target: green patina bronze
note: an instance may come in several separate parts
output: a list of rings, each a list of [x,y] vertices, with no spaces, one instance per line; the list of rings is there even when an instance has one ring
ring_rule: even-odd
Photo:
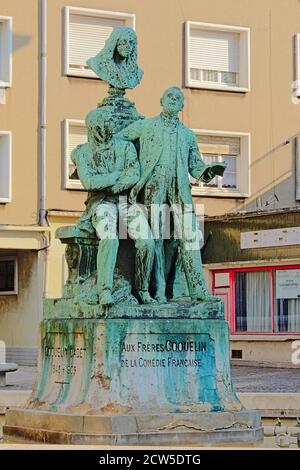
[[[155,239],[155,257],[153,270],[155,299],[160,303],[166,302],[166,286],[169,273],[166,273],[167,260],[165,254],[165,246],[173,237],[173,252],[169,249],[169,257],[175,260],[179,249],[190,297],[197,300],[208,301],[217,299],[210,295],[205,283],[202,267],[197,226],[190,185],[189,175],[200,181],[208,182],[218,173],[223,174],[226,165],[206,166],[201,156],[194,133],[179,121],[178,114],[182,109],[184,104],[184,97],[182,91],[176,87],[171,87],[165,91],[161,99],[162,113],[156,117],[135,122],[117,134],[115,140],[138,141],[140,149],[139,159],[141,167],[141,175],[138,181],[131,190],[129,199],[132,204],[140,202],[147,208],[151,218],[153,211],[157,210],[158,206],[163,206],[160,222]],[[173,222],[173,234],[166,240],[164,236],[166,229],[166,223],[168,206],[172,208]],[[190,219],[185,218],[190,213]],[[187,221],[190,226],[183,224]],[[171,268],[173,263],[168,263]]]
[[[140,82],[144,72],[138,67],[137,60],[137,39],[135,31],[129,27],[120,27],[114,29],[110,36],[107,40],[103,49],[94,57],[89,59],[87,63],[96,74],[98,76],[112,87],[119,90],[132,89],[136,87]]]
[[[71,156],[83,186],[88,192],[86,208],[77,225],[78,233],[85,233],[85,243],[79,244],[80,250],[68,245],[67,252],[70,273],[65,291],[67,295],[85,299],[91,303],[97,302],[97,292],[101,307],[108,307],[119,301],[132,303],[135,299],[143,304],[156,302],[162,304],[168,301],[167,294],[174,298],[176,292],[185,293],[194,300],[217,301],[208,291],[203,274],[199,243],[199,235],[192,198],[189,176],[208,183],[217,174],[223,174],[225,168],[223,164],[206,166],[201,156],[194,133],[180,122],[178,114],[183,108],[184,98],[180,88],[173,87],[166,90],[161,99],[162,113],[153,119],[143,119],[124,95],[124,89],[136,86],[141,76],[136,61],[136,38],[129,28],[119,28],[114,31],[101,52],[88,62],[98,75],[110,83],[110,96],[87,115],[88,142],[76,148]],[[116,268],[118,260],[120,221],[126,225],[128,235],[134,242],[135,262],[131,276],[122,275]],[[107,238],[103,232],[103,226],[106,222],[114,236]],[[126,295],[116,295],[116,287],[127,285]],[[172,215],[170,235],[166,236],[168,215]],[[61,239],[71,241],[65,230],[57,233]],[[97,262],[95,267],[95,239],[99,239],[97,251]],[[135,230],[137,218],[139,222],[139,231]],[[75,264],[79,265],[77,281]],[[124,63],[120,66],[121,51]],[[139,209],[139,204],[143,204],[144,212]],[[128,250],[132,252],[132,246],[128,243]],[[133,81],[128,80],[128,74],[133,77]],[[174,279],[178,285],[174,289]],[[112,72],[117,67],[118,72]]]
[[[68,323],[61,319],[44,320],[41,326],[41,332],[44,354],[41,374],[36,392],[30,401],[29,406],[54,411],[63,410],[68,413],[80,412],[80,408],[84,403],[88,412],[95,410],[104,413],[107,408],[113,405],[113,413],[124,412],[127,408],[127,413],[156,412],[182,412],[240,410],[241,406],[232,388],[227,354],[228,326],[222,319],[222,307],[214,307],[219,311],[221,319],[201,319],[196,309],[191,319],[161,317],[160,312],[148,306],[144,309],[152,312],[152,321],[134,310],[128,314],[128,318],[92,319],[69,319]]]
[[[137,64],[137,44],[135,32],[129,28],[116,28],[101,52],[87,62],[100,78],[109,84],[108,96],[86,116],[88,141],[74,150],[71,155],[79,177],[88,194],[85,209],[76,226],[60,228],[55,235],[66,245],[66,256],[69,272],[62,299],[44,299],[44,318],[42,322],[38,380],[25,410],[9,410],[4,433],[53,442],[103,444],[188,444],[259,441],[263,436],[258,413],[244,411],[231,383],[228,325],[224,318],[224,303],[209,293],[203,275],[198,231],[188,175],[205,182],[224,172],[224,164],[206,166],[200,154],[194,133],[179,120],[178,114],[185,102],[180,88],[173,87],[166,90],[161,97],[162,114],[146,120],[125,96],[126,89],[139,85],[142,73]],[[167,222],[170,215],[170,232]]]

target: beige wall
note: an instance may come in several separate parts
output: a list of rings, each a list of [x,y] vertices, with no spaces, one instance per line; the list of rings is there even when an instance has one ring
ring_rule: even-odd
[[[172,84],[183,85],[183,24],[188,20],[250,27],[251,33],[251,92],[239,93],[185,89],[186,103],[182,116],[184,123],[192,128],[250,132],[252,144],[252,180],[251,197],[245,200],[218,198],[200,198],[205,204],[205,212],[210,215],[241,209],[254,209],[268,198],[268,192],[274,185],[280,200],[277,207],[289,207],[294,204],[293,159],[291,144],[271,155],[264,155],[299,130],[300,107],[291,102],[291,85],[293,77],[293,55],[292,42],[293,34],[299,30],[300,4],[297,0],[204,0],[166,1],[114,0],[74,0],[70,1],[52,0],[48,2],[47,103],[47,209],[82,210],[85,197],[83,191],[63,190],[62,151],[62,139],[61,124],[65,118],[81,119],[106,95],[107,86],[103,82],[91,79],[66,77],[62,73],[62,8],[67,5],[135,13],[139,45],[139,62],[145,73],[142,83],[127,95],[136,102],[138,110],[147,116],[155,115],[160,111],[159,100],[162,91]],[[38,71],[38,1],[26,0],[26,9],[22,0],[1,0],[0,14],[13,17],[14,44],[13,65],[13,87],[7,90],[7,104],[0,106],[0,129],[13,131],[13,202],[0,206],[0,224],[34,224],[37,216],[37,185]],[[24,191],[24,174],[28,183]]]
[[[265,336],[263,340],[262,335],[255,336],[250,334],[250,338],[240,338],[239,340],[234,336],[231,337],[230,346],[231,350],[238,350],[242,351],[242,359],[233,359],[232,362],[236,365],[251,364],[255,363],[258,365],[277,367],[286,367],[290,368],[299,366],[292,364],[292,354],[294,350],[292,346],[293,341],[299,341],[299,336],[296,335],[288,337],[287,335],[277,336]]]
[[[139,43],[139,62],[145,73],[142,83],[127,95],[135,101],[138,110],[148,116],[155,115],[160,111],[159,100],[162,91],[172,84],[183,85],[183,26],[185,21],[189,20],[251,27],[251,92],[239,93],[185,89],[186,102],[182,117],[187,126],[195,128],[250,132],[252,140],[252,180],[251,197],[245,200],[218,198],[200,198],[205,204],[205,213],[212,215],[249,207],[253,209],[259,204],[265,204],[266,193],[276,182],[276,189],[280,194],[279,208],[295,205],[292,171],[292,153],[290,144],[273,155],[262,157],[268,152],[299,130],[300,107],[291,102],[291,85],[293,77],[292,35],[299,30],[300,3],[295,0],[256,0],[247,1],[233,0],[186,0],[182,2],[167,0],[163,2],[157,0],[141,2],[137,0],[107,0],[100,3],[96,0],[73,0],[70,5],[136,13],[136,27]],[[83,119],[88,111],[105,95],[107,86],[98,80],[62,77],[61,54],[61,8],[71,3],[58,0],[51,0],[48,7],[49,23],[59,25],[54,35],[49,32],[48,60],[48,106],[48,186],[53,189],[47,193],[47,207],[52,208],[81,210],[84,196],[81,192],[59,189],[62,185],[57,175],[61,174],[61,141],[60,122],[66,118]],[[262,201],[256,200],[261,195]]]
[[[25,2],[18,0],[2,0],[0,4],[0,16],[11,16],[13,20],[13,53],[12,64],[13,70],[12,87],[6,90],[6,104],[0,104],[0,130],[12,131],[12,202],[5,204],[0,204],[0,224],[14,224],[23,225],[36,223],[37,217],[37,144],[38,106],[38,2],[34,0],[29,0]]]
[[[41,319],[42,313],[43,277],[43,259],[44,255],[43,251],[38,254],[33,252],[19,250],[14,252],[10,251],[9,254],[13,253],[17,255],[18,263],[18,295],[0,295],[0,339],[5,342],[7,348],[36,348],[38,340],[38,325]]]

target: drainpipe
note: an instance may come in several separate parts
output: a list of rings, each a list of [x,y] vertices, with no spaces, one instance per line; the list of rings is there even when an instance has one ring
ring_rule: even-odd
[[[39,139],[38,143],[39,153],[39,171],[38,175],[39,179],[39,201],[38,224],[41,226],[48,226],[46,215],[46,132],[47,128],[46,113],[46,90],[47,68],[47,0],[39,0]],[[42,282],[43,298],[47,297],[48,258],[49,236],[46,232],[45,235],[45,246],[38,255],[40,265],[43,273],[42,278]]]
[[[39,79],[39,99],[40,103],[39,110],[39,218],[38,222],[40,226],[47,226],[46,213],[46,83],[47,65],[46,61],[47,39],[47,0],[40,0],[39,24],[40,42],[39,46],[40,50]]]

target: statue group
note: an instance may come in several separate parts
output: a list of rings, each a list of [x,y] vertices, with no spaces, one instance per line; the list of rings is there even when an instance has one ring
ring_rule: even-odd
[[[127,88],[133,88],[139,84],[143,74],[137,63],[137,40],[135,32],[131,28],[121,27],[115,29],[98,55],[88,60],[88,64],[100,78],[109,84],[109,96],[97,108],[88,113],[86,120],[89,142],[74,149],[71,156],[83,186],[88,192],[86,209],[77,225],[78,229],[96,235],[99,240],[97,256],[97,288],[100,306],[111,307],[116,301],[113,295],[114,285],[114,274],[117,261],[120,237],[133,239],[135,249],[135,259],[132,292],[140,304],[167,303],[166,286],[180,263],[184,273],[190,299],[198,301],[218,301],[208,292],[203,274],[199,242],[199,234],[191,192],[189,175],[199,181],[209,182],[218,174],[223,174],[225,164],[206,166],[200,154],[195,134],[180,121],[178,115],[184,105],[184,95],[179,87],[171,87],[163,92],[161,99],[162,112],[154,118],[144,119],[124,96]]]
[[[161,94],[162,113],[146,120],[125,96],[126,89],[138,86],[143,74],[137,64],[137,38],[131,28],[115,28],[101,52],[87,62],[98,76],[109,84],[108,96],[86,116],[88,142],[74,149],[71,156],[82,184],[88,193],[85,210],[75,226],[58,228],[56,235],[65,245],[69,274],[62,298],[44,300],[41,326],[38,376],[32,395],[23,410],[8,410],[4,435],[59,443],[178,445],[256,442],[263,438],[259,414],[244,410],[231,383],[228,323],[224,320],[224,302],[208,293],[203,274],[199,242],[199,232],[190,187],[189,175],[198,180],[207,182],[224,172],[225,164],[206,166],[200,154],[194,133],[179,120],[178,115],[184,104],[184,95],[178,87],[170,87]]]

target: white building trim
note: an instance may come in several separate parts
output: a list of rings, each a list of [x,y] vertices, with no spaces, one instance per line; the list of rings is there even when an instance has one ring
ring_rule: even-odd
[[[70,143],[70,133],[72,128],[76,127],[80,128],[85,129],[85,120],[69,119],[65,119],[63,122],[63,173],[64,189],[71,189],[82,190],[84,189],[79,179],[73,180],[69,178],[69,164],[71,163],[70,156],[71,152]],[[87,137],[86,140],[87,143]]]
[[[83,16],[94,18],[101,18],[111,20],[113,25],[115,20],[120,20],[120,25],[129,26],[135,29],[135,15],[129,13],[108,11],[95,9],[65,6],[63,13],[63,42],[64,46],[63,51],[63,74],[65,75],[89,78],[98,78],[92,70],[82,64],[82,67],[70,64],[71,51],[70,48],[70,17],[77,15],[78,17]],[[95,50],[95,44],[92,48],[91,52],[87,54],[88,58],[93,56],[100,51],[104,44],[100,40],[97,50]]]
[[[193,129],[196,135],[205,135],[235,137],[240,138],[240,157],[237,162],[237,189],[206,187],[192,187],[192,194],[195,196],[208,196],[232,198],[245,198],[250,196],[251,190],[251,134],[243,132],[235,131],[209,130],[205,129]]]
[[[12,135],[11,131],[0,131],[0,203],[7,203],[11,202],[12,196]]]
[[[12,86],[12,17],[4,16],[0,16],[0,88],[6,88]]]
[[[250,91],[250,28],[246,27],[207,23],[188,21],[185,24],[185,86],[193,88],[209,89],[227,91],[241,92],[245,93]],[[238,85],[231,86],[223,83],[210,82],[191,78],[191,29],[199,29],[199,31],[210,32],[216,32],[216,36],[220,33],[234,33],[239,35],[238,60],[239,64],[238,75],[239,76]]]

